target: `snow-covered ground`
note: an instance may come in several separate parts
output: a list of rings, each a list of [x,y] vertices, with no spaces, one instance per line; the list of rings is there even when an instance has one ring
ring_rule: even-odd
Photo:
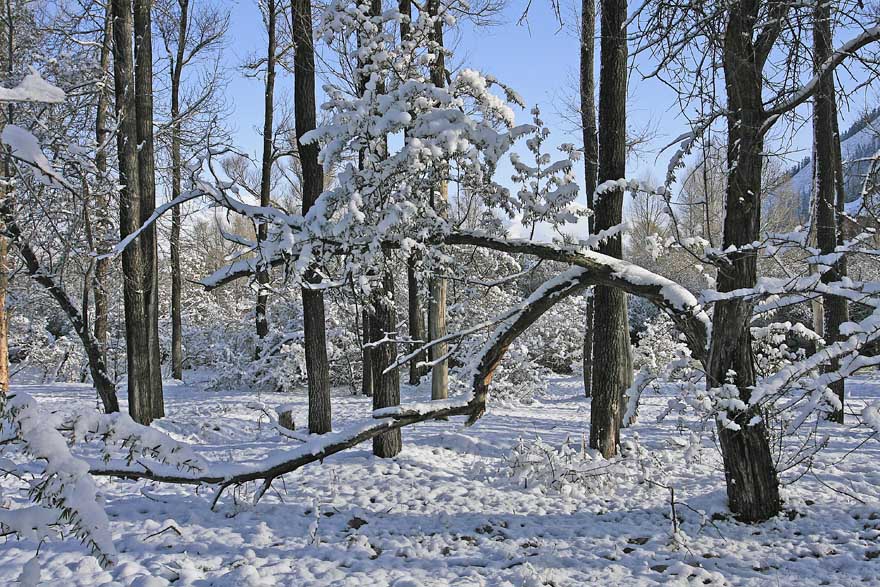
[[[546,443],[580,445],[588,431],[589,401],[580,397],[577,377],[553,380],[548,394],[529,406],[496,407],[472,428],[464,429],[459,421],[429,423],[403,429],[405,451],[392,461],[373,458],[368,443],[280,478],[257,506],[250,505],[251,493],[225,493],[216,511],[211,511],[211,489],[99,479],[121,561],[106,572],[74,542],[50,542],[41,547],[42,580],[54,586],[133,585],[423,586],[726,585],[880,585],[880,442],[859,428],[823,425],[833,439],[809,473],[784,489],[786,515],[759,526],[742,525],[727,518],[720,458],[710,441],[686,460],[687,432],[677,429],[675,418],[658,425],[653,420],[668,401],[662,396],[645,394],[639,424],[624,433],[630,440],[636,431],[654,471],[675,488],[675,509],[681,527],[673,541],[670,490],[632,475],[592,492],[559,492],[537,481],[511,477],[511,450],[540,436]],[[194,444],[206,457],[220,461],[252,459],[296,440],[282,438],[265,417],[276,404],[294,402],[299,423],[305,420],[305,397],[208,391],[196,385],[166,385],[166,418],[155,424],[179,440]],[[94,405],[93,389],[72,385],[22,386],[48,408],[64,410],[74,405]],[[14,585],[24,563],[32,557],[36,544],[0,538],[0,585]],[[369,416],[369,399],[339,393],[334,399],[334,423]],[[861,400],[880,396],[880,377],[853,379],[849,390]],[[0,481],[0,506],[27,499]],[[404,388],[404,402],[424,399],[429,390]]]

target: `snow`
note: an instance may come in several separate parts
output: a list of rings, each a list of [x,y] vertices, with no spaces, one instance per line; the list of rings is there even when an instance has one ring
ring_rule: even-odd
[[[48,159],[42,151],[38,139],[26,129],[10,124],[4,127],[0,136],[0,140],[11,149],[13,157],[17,158],[29,164],[36,177],[48,185],[65,186],[66,182],[62,176],[56,172]]]
[[[493,406],[472,428],[462,428],[459,420],[432,422],[404,429],[404,451],[394,460],[372,458],[368,443],[279,479],[255,507],[245,494],[223,496],[216,511],[210,509],[213,491],[154,483],[96,479],[99,498],[104,501],[119,563],[105,571],[73,541],[48,540],[34,563],[35,540],[0,542],[0,585],[15,585],[21,576],[63,586],[166,585],[428,586],[711,585],[880,585],[877,571],[880,530],[880,443],[864,428],[823,424],[818,433],[830,435],[829,447],[817,456],[811,474],[783,487],[786,514],[761,525],[742,525],[728,518],[720,457],[709,438],[690,450],[690,433],[679,430],[676,417],[656,424],[656,416],[666,410],[671,395],[647,390],[641,399],[640,422],[622,434],[642,455],[632,463],[654,463],[635,470],[624,459],[612,462],[621,473],[608,484],[597,478],[580,487],[548,473],[535,456],[541,448],[577,458],[588,427],[590,402],[581,397],[579,376],[552,379],[549,392],[530,405]],[[169,382],[166,387],[167,416],[155,428],[192,447],[206,462],[259,460],[295,441],[283,438],[264,419],[276,405],[288,404],[297,415],[306,413],[305,393],[252,395]],[[13,386],[35,398],[43,410],[64,413],[94,405],[94,390],[84,385]],[[372,415],[370,400],[337,389],[333,398],[336,431]],[[852,377],[849,384],[854,412],[880,401],[880,375]],[[0,512],[27,504],[27,496],[8,490],[11,480],[0,480]],[[403,388],[404,403],[423,401],[430,393],[428,385]],[[673,534],[669,487],[674,488],[678,525]],[[590,458],[579,470],[592,471],[603,464]],[[517,464],[516,455],[530,455],[526,468]]]
[[[30,68],[30,73],[26,75],[22,81],[14,88],[8,88],[0,87],[0,102],[26,102],[49,103],[59,103],[63,102],[66,96],[64,91],[44,80],[39,73],[34,68]]]

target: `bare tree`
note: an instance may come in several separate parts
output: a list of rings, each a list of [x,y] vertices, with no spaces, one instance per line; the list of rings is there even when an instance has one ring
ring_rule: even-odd
[[[155,206],[155,196],[152,136],[152,67],[150,2],[136,0],[134,14],[130,0],[113,0],[114,32],[114,76],[116,117],[118,122],[117,141],[120,178],[120,234],[123,238],[138,231]],[[134,421],[148,425],[153,419],[164,415],[159,359],[156,278],[157,269],[155,229],[151,226],[138,235],[135,245],[126,248],[122,255],[124,290],[129,409]],[[133,49],[133,39],[138,49]]]
[[[595,83],[594,79],[596,0],[581,0],[580,46],[579,63],[580,74],[579,83],[581,125],[583,140],[585,181],[584,188],[588,207],[592,210],[596,204],[594,200],[597,182],[598,162],[598,144],[595,108]],[[583,375],[585,397],[592,397],[593,362],[594,299],[591,290],[587,295],[585,315],[585,329],[583,343]],[[590,235],[594,234],[595,226],[595,217],[590,216],[588,223]]]
[[[170,89],[170,120],[171,198],[176,200],[181,194],[183,163],[183,136],[185,119],[193,115],[193,111],[203,108],[217,87],[213,80],[202,80],[202,93],[188,105],[181,103],[185,69],[203,54],[215,50],[222,41],[228,27],[228,15],[188,0],[173,0],[159,6],[158,27],[169,63]],[[174,206],[171,215],[170,251],[171,273],[171,371],[174,378],[181,379],[183,367],[181,298],[182,284],[180,257],[181,225],[182,220],[180,206]]]
[[[296,139],[302,173],[302,213],[305,215],[318,198],[324,187],[323,170],[318,160],[319,146],[315,143],[302,143],[303,134],[315,129],[316,123],[315,82],[315,65],[312,26],[311,0],[292,0],[292,28],[294,48],[294,88]],[[306,285],[302,290],[303,304],[305,349],[308,384],[309,412],[309,433],[321,434],[331,431],[331,409],[329,371],[326,344],[326,328],[323,293]],[[312,270],[306,282],[319,283],[322,279]]]
[[[264,14],[268,38],[265,62],[263,138],[262,145],[260,191],[260,206],[268,206],[271,202],[271,178],[274,159],[274,92],[277,57],[277,21],[282,6],[275,0],[267,0]],[[269,288],[268,289],[269,277],[268,270],[262,270],[257,275],[258,289],[255,314],[257,336],[261,339],[269,334],[267,312]],[[268,228],[264,223],[257,226],[257,237],[258,245],[268,238]],[[257,354],[262,350],[258,347]]]
[[[447,281],[441,276],[433,276],[429,284],[430,296],[428,318],[428,335],[431,340],[442,339],[446,334],[446,321]],[[427,10],[429,15],[436,18],[434,29],[434,41],[440,49],[431,67],[431,82],[438,87],[444,87],[446,83],[446,75],[445,56],[443,50],[443,19],[440,15],[441,11],[441,0],[427,0]],[[448,386],[449,380],[447,355],[448,347],[444,342],[432,347],[431,355],[432,373],[432,400],[448,398]],[[440,218],[448,218],[448,184],[444,178],[432,190],[432,204]]]
[[[608,457],[617,454],[623,406],[623,394],[632,382],[632,362],[630,345],[626,295],[621,290],[599,286],[595,290],[593,329],[594,344],[590,444]],[[626,102],[628,70],[627,65],[627,40],[626,33],[627,5],[626,0],[603,0],[601,12],[601,53],[598,139],[599,145],[598,182],[615,181],[626,176]],[[595,203],[595,228],[599,231],[610,229],[622,223],[624,191],[618,184],[610,184],[614,186],[601,191]],[[619,233],[604,240],[598,248],[598,252],[621,259],[623,251],[622,238]]]

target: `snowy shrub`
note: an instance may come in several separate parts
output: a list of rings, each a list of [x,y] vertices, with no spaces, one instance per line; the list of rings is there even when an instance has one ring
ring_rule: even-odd
[[[689,352],[685,339],[673,322],[666,314],[659,313],[645,322],[643,331],[639,333],[637,342],[633,347],[633,369],[640,370],[644,369],[656,373],[660,372]],[[666,377],[675,378],[676,372],[665,373]]]
[[[752,327],[753,346],[755,353],[755,364],[757,372],[763,376],[778,372],[783,368],[804,359],[807,353],[804,342],[814,345],[822,342],[820,337],[799,323],[783,322],[774,322],[762,327]]]
[[[528,346],[523,342],[517,339],[510,347],[495,372],[492,382],[492,391],[490,395],[490,401],[505,402],[517,402],[526,403],[531,401],[536,395],[540,395],[546,392],[549,373],[547,369],[537,364],[530,359]]]
[[[206,463],[186,445],[173,440],[162,432],[136,423],[125,413],[102,414],[95,410],[84,409],[67,416],[57,412],[47,413],[26,393],[16,392],[0,398],[0,467],[4,476],[16,479],[32,502],[28,506],[14,499],[4,502],[0,508],[0,532],[40,543],[55,536],[76,538],[89,549],[103,567],[115,565],[117,555],[96,483],[90,473],[91,462],[137,464],[147,467],[154,463],[186,472],[204,472]],[[74,446],[95,458],[89,459],[73,453]],[[29,572],[38,576],[38,566],[33,561]]]
[[[585,316],[585,298],[577,295],[553,306],[520,337],[529,350],[529,355],[535,363],[555,373],[568,374],[582,369],[583,339]]]
[[[530,441],[521,438],[505,459],[508,476],[517,484],[525,488],[539,487],[546,492],[553,491],[565,496],[579,498],[605,491],[619,488],[622,482],[640,483],[649,477],[654,466],[648,455],[640,445],[636,434],[632,440],[622,442],[620,456],[610,459],[604,459],[599,451],[587,448],[586,436],[575,440],[568,438],[559,446],[555,446],[538,437]]]
[[[9,324],[9,338],[11,369],[14,374],[26,370],[39,373],[43,382],[83,382],[88,374],[87,358],[80,342],[73,332],[57,336],[52,334],[49,329],[46,318],[29,318],[23,315],[13,314]]]
[[[679,392],[689,397],[703,378],[698,363],[691,357],[691,352],[678,329],[667,315],[660,313],[645,322],[645,327],[633,349],[633,365],[637,369],[632,385],[624,392],[627,401],[623,424],[630,425],[635,422],[638,412],[638,404],[644,392],[650,388],[659,393],[661,385],[678,388]],[[679,396],[670,403],[677,407],[682,400]]]

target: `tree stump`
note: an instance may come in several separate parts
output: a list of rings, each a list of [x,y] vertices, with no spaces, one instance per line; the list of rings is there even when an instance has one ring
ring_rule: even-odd
[[[293,406],[289,405],[283,405],[276,408],[276,412],[278,415],[278,422],[281,427],[291,430],[295,430],[295,422],[293,412]]]

